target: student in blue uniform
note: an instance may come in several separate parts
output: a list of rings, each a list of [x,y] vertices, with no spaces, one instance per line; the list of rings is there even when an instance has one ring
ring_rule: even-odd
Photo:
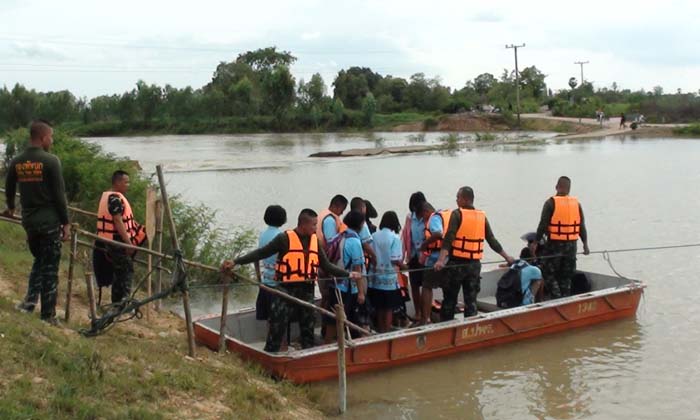
[[[380,333],[389,331],[392,325],[392,319],[393,311],[401,306],[403,302],[399,289],[397,269],[402,268],[402,258],[403,254],[401,240],[398,235],[401,229],[397,214],[392,211],[387,211],[382,217],[378,231],[373,234],[373,246],[377,259],[377,264],[368,277],[368,298],[377,315],[377,329]]]
[[[266,208],[264,219],[267,227],[260,235],[257,248],[261,248],[271,242],[275,237],[284,232],[279,228],[286,223],[287,219],[286,210],[282,207],[278,205],[271,205]],[[254,263],[256,273],[258,280],[263,284],[270,287],[276,287],[277,283],[276,278],[275,267],[277,260],[277,253],[262,260]],[[256,320],[267,320],[269,317],[269,311],[272,300],[272,294],[260,288],[256,302]]]
[[[347,271],[360,273],[366,275],[365,257],[359,233],[365,224],[365,218],[363,214],[357,211],[350,211],[343,221],[348,229],[343,233],[342,254],[341,261],[337,262]],[[341,297],[347,319],[353,323],[357,323],[357,306],[365,303],[365,289],[364,278],[362,280],[340,279],[335,283],[330,281],[329,304],[330,308],[335,309],[335,305],[339,303],[338,293]],[[336,320],[324,316],[325,332],[324,341],[330,343],[336,341]]]

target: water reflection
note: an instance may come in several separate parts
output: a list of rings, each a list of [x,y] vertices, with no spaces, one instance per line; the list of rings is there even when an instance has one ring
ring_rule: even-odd
[[[354,376],[349,379],[349,404],[352,408],[347,418],[466,418],[471,419],[494,418],[537,418],[568,419],[589,417],[592,413],[591,403],[602,392],[607,392],[622,381],[634,381],[641,364],[642,331],[637,322],[631,319],[588,328],[471,352],[436,361]],[[313,386],[322,393],[326,410],[332,412],[337,398],[335,381],[329,381]]]

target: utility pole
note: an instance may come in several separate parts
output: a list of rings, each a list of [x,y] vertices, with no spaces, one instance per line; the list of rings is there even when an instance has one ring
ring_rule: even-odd
[[[519,81],[518,58],[518,48],[526,47],[524,43],[520,45],[509,44],[504,47],[507,49],[514,49],[515,65],[516,87],[516,101],[517,123],[519,129],[521,125],[520,114],[520,95],[519,91],[520,91]]]
[[[582,86],[584,83],[584,75],[583,68],[584,64],[588,64],[590,62],[588,61],[578,61],[573,64],[581,65],[580,66],[581,76],[581,80],[580,85]]]

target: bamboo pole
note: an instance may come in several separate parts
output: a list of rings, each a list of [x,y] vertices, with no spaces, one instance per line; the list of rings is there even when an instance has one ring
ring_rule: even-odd
[[[96,303],[95,298],[94,285],[91,272],[86,270],[85,275],[86,286],[89,303],[89,314],[92,322],[97,319]]]
[[[157,248],[157,252],[162,254],[163,230],[163,208],[161,200],[157,198],[156,203],[156,226]],[[157,269],[155,291],[157,294],[161,292],[162,288],[162,270],[160,264]],[[155,302],[155,308],[158,312],[160,309],[160,299]]]
[[[219,346],[218,348],[220,353],[224,353],[226,346],[225,347],[226,341],[226,329],[228,306],[229,284],[228,277],[224,275],[221,276],[224,285],[222,295],[222,306],[220,323],[220,327]]]
[[[65,322],[69,322],[70,318],[70,311],[72,288],[73,282],[75,261],[77,256],[77,247],[78,235],[77,228],[79,225],[75,224],[71,224],[71,247],[69,257],[69,263],[67,283],[66,297],[65,308]]]
[[[170,231],[173,248],[176,252],[179,252],[180,246],[176,228],[169,203],[161,164],[157,165],[156,169],[160,186],[162,202],[165,216],[167,217]],[[185,315],[188,343],[189,357],[195,357],[195,352],[194,335],[187,281],[186,275],[184,277],[184,283],[182,292],[183,306]],[[174,281],[177,281],[179,272],[182,268],[180,264],[177,264],[174,271],[173,276]]]
[[[293,296],[275,288],[264,285],[237,273],[232,273],[233,275],[246,282],[257,285],[259,288],[267,291],[299,305],[311,309],[329,317],[337,320],[337,316],[333,312],[315,305]],[[350,328],[364,335],[373,335],[373,332],[363,328],[345,319],[343,323]]]
[[[337,315],[336,319],[337,343],[338,348],[337,352],[338,366],[339,390],[339,411],[341,415],[346,412],[347,404],[346,396],[347,396],[346,360],[345,337],[345,327],[344,329],[345,315],[343,303],[335,305],[335,310]]]
[[[146,215],[145,228],[148,240],[148,249],[153,250],[156,222],[155,212],[156,190],[151,186],[148,187],[146,201]],[[153,257],[150,253],[147,256],[147,268],[146,291],[149,298],[152,296],[153,286],[152,288]],[[153,304],[151,303],[145,306],[146,320],[151,321],[151,311]]]

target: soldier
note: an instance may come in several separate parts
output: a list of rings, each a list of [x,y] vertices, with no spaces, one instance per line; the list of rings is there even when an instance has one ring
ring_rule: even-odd
[[[48,153],[53,142],[53,129],[47,122],[39,120],[32,123],[30,129],[30,142],[26,150],[17,156],[10,162],[6,179],[6,195],[7,209],[3,212],[4,216],[13,217],[15,209],[15,197],[18,185],[22,210],[22,224],[26,232],[28,245],[34,259],[28,282],[28,290],[23,302],[18,305],[18,309],[27,312],[32,312],[41,296],[41,319],[53,325],[57,324],[55,309],[57,296],[58,274],[61,252],[61,242],[69,239],[69,223],[65,193],[65,188],[60,160],[53,154]]]
[[[110,191],[103,192],[98,206],[97,233],[101,238],[112,240],[135,246],[140,246],[147,240],[145,230],[136,220],[129,202],[124,195],[129,191],[130,183],[128,172],[117,170],[112,175],[112,186]],[[105,250],[112,267],[113,278],[111,299],[113,303],[119,303],[130,296],[133,278],[133,259],[135,251],[125,249],[115,245],[102,243],[98,240],[95,245]]]
[[[477,315],[476,299],[480,289],[480,281],[481,259],[483,255],[484,241],[488,242],[491,249],[503,257],[510,265],[515,261],[504,250],[493,234],[491,228],[484,212],[473,207],[474,193],[472,188],[464,186],[457,191],[457,203],[459,208],[453,211],[449,219],[449,225],[442,244],[438,260],[435,264],[435,270],[440,271],[448,265],[447,277],[443,289],[444,297],[441,310],[441,321],[453,320],[460,286],[463,290],[465,307],[464,318]],[[449,264],[447,260],[449,255]]]
[[[314,280],[318,279],[318,267],[322,268],[328,275],[359,280],[363,277],[360,273],[349,273],[329,262],[316,234],[318,219],[316,213],[310,209],[303,209],[299,215],[297,227],[280,234],[266,245],[232,261],[227,260],[223,262],[221,268],[223,272],[229,272],[236,265],[248,264],[278,254],[275,270],[276,280],[278,284],[277,289],[310,303],[314,301]],[[298,315],[302,348],[313,348],[315,316],[312,309],[299,306],[276,295],[270,307],[269,330],[264,351],[269,352],[279,352],[282,340],[287,329],[288,323],[295,311]]]
[[[563,176],[558,179],[556,186],[556,195],[548,199],[544,204],[534,247],[536,252],[537,246],[546,233],[547,238],[542,255],[543,273],[545,287],[548,291],[551,298],[569,297],[571,293],[571,283],[576,267],[577,240],[580,238],[583,243],[583,252],[585,256],[590,253],[587,240],[587,233],[582,209],[576,197],[569,196],[571,181],[568,177]]]

